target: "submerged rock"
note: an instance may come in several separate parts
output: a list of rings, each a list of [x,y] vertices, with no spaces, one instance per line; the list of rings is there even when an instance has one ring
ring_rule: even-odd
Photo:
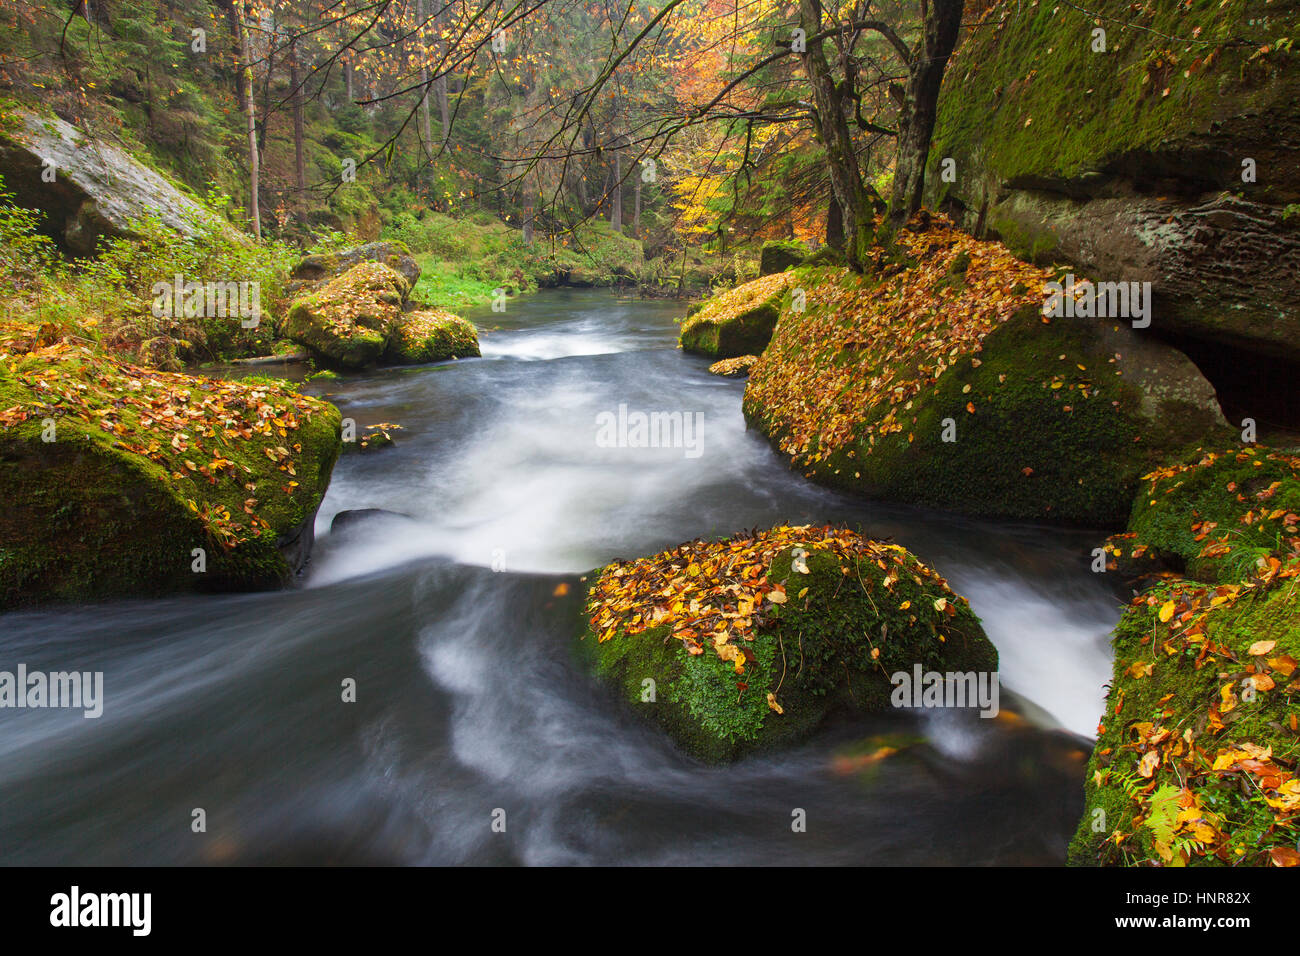
[[[406,514],[378,508],[367,508],[340,511],[332,518],[330,526],[330,535],[350,533],[362,526],[389,523],[405,524],[414,522],[415,518]]]
[[[383,356],[387,364],[419,364],[454,358],[480,355],[476,329],[470,322],[448,311],[437,309],[422,309],[404,313],[394,326]]]
[[[721,359],[761,353],[771,338],[793,277],[793,273],[778,273],[749,282],[705,301],[682,322],[680,344],[683,349]]]
[[[383,354],[391,334],[401,318],[409,287],[406,278],[382,263],[366,261],[354,266],[294,302],[281,330],[284,335],[309,349],[323,364],[344,369],[360,368],[378,361]]]
[[[0,351],[8,356],[0,372],[0,493],[9,504],[0,513],[0,608],[191,591],[268,589],[285,585],[308,558],[315,512],[324,494],[340,445],[340,415],[333,405],[295,393],[285,382],[249,380],[226,382],[130,366],[91,351],[75,340],[48,336],[31,327],[12,322],[0,324]]]
[[[807,476],[857,493],[974,514],[1119,525],[1126,518],[1140,477],[1161,462],[1228,430],[1212,387],[1188,358],[1122,319],[1049,318],[1043,314],[1045,285],[1054,275],[1018,260],[998,243],[980,242],[941,225],[926,232],[900,232],[900,250],[880,258],[865,276],[840,269],[803,269],[790,274],[806,292],[806,310],[785,310],[772,341],[751,372],[744,399],[744,414]]]
[[[900,546],[871,541],[849,530],[809,527],[781,527],[714,542],[694,541],[646,559],[614,562],[597,572],[587,599],[588,626],[578,647],[598,677],[609,682],[633,710],[661,726],[680,747],[701,760],[716,762],[798,741],[834,712],[875,710],[891,706],[892,675],[901,672],[977,672],[988,676],[997,670],[997,654],[965,600],[952,593],[943,579]]]

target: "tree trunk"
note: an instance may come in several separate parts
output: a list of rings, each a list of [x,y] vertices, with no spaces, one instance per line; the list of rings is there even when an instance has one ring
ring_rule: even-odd
[[[834,197],[840,208],[845,239],[844,250],[847,262],[855,271],[861,271],[873,234],[872,223],[877,197],[862,179],[848,122],[845,92],[835,81],[824,53],[822,40],[809,41],[806,49],[800,56],[811,86],[814,108],[814,126],[824,147]],[[808,38],[815,36],[822,28],[821,0],[800,0],[800,22]]]
[[[642,201],[642,178],[639,170],[634,179],[634,189],[633,238],[641,239],[641,228],[640,224]]]
[[[351,104],[355,102],[354,91],[354,84],[352,60],[351,52],[345,54],[343,63],[344,67],[344,75],[347,101]]]
[[[234,18],[242,57],[241,72],[250,168],[250,214],[254,235],[260,240],[261,234],[259,200],[259,152],[258,147],[251,45],[248,30],[244,27],[239,9],[234,9]]]
[[[838,203],[833,196],[829,200],[825,236],[826,245],[838,251],[843,251],[845,238],[842,212]]]
[[[925,167],[937,112],[937,102],[947,62],[955,46],[961,23],[964,0],[930,0],[920,48],[913,53],[908,80],[900,110],[898,149],[890,208],[890,220],[898,226],[920,209],[923,196]]]
[[[524,203],[523,242],[526,247],[532,245],[534,240],[534,221],[536,213],[536,204],[532,190],[525,179],[524,190]]]
[[[612,193],[612,204],[610,214],[610,220],[613,230],[622,233],[622,201],[623,197],[622,186],[622,152],[620,148],[614,148],[614,181]]]
[[[295,181],[297,196],[297,202],[300,206],[304,202],[306,187],[305,158],[304,99],[300,76],[296,45],[296,35],[290,42],[289,52],[290,76],[292,92],[295,160]]]
[[[440,74],[435,82],[435,89],[439,104],[441,124],[440,144],[445,146],[449,138],[451,121],[448,97],[448,84],[446,74]]]
[[[441,122],[440,145],[444,147],[449,139],[451,122],[448,95],[448,81],[445,71],[448,45],[441,37],[441,29],[439,18],[435,15],[434,22],[435,28],[438,32],[439,68],[439,75],[435,81],[435,90],[438,101]]]
[[[278,26],[271,31],[267,41],[267,48],[264,86],[262,93],[262,122],[258,131],[258,144],[259,152],[265,152],[269,123],[272,114],[271,107],[271,98],[274,75],[274,58],[278,36]],[[252,62],[250,58],[249,63],[250,75],[252,70]],[[249,49],[251,54],[251,36],[249,42]]]
[[[425,157],[431,158],[432,152],[432,142],[431,117],[429,99],[429,76],[427,67],[428,55],[428,48],[424,38],[423,27],[426,14],[426,5],[425,0],[419,0],[417,7],[417,16],[420,26],[420,42],[419,46],[420,64],[421,98],[420,106],[421,112],[421,131],[423,140],[422,149]]]

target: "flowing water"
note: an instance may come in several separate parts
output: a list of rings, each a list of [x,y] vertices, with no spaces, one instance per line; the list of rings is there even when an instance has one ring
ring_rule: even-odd
[[[931,864],[1058,863],[1082,808],[1082,771],[1110,672],[1107,634],[1118,616],[1118,600],[1087,567],[1098,535],[1034,525],[978,521],[848,498],[799,478],[741,418],[742,381],[708,375],[706,361],[674,349],[679,304],[621,300],[605,292],[553,291],[510,302],[506,314],[477,313],[484,357],[310,384],[360,424],[401,423],[394,447],[341,457],[318,517],[316,551],[300,588],[269,594],[178,597],[0,616],[0,669],[103,671],[106,697],[102,718],[55,710],[0,711],[0,863],[322,863]],[[955,711],[896,712],[833,724],[796,749],[716,768],[695,764],[586,677],[571,655],[581,598],[579,575],[614,558],[649,554],[682,541],[779,523],[846,522],[909,547],[968,598],[1000,652],[1003,715],[992,721]],[[627,411],[703,413],[703,434],[692,448],[620,448],[598,441],[597,415]],[[338,524],[333,516],[361,508],[396,512]],[[887,743],[899,752],[876,762],[856,758]],[[356,680],[356,702],[342,701],[342,683]]]

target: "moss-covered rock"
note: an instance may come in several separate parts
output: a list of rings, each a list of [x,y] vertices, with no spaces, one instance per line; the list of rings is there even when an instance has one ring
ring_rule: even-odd
[[[297,292],[340,275],[362,262],[377,262],[387,266],[400,274],[406,281],[409,288],[414,288],[421,273],[421,268],[405,243],[399,240],[391,239],[369,243],[339,252],[313,254],[305,257],[293,268],[287,288],[289,292]]]
[[[1188,461],[1162,468],[1146,476],[1146,482],[1135,500],[1129,524],[1129,555],[1140,549],[1190,577],[1210,583],[1239,581],[1254,569],[1261,558],[1273,553],[1300,549],[1300,456],[1255,445],[1197,454]]]
[[[1132,600],[1114,633],[1115,669],[1085,784],[1087,807],[1068,852],[1071,864],[1156,864],[1299,865],[1294,828],[1300,805],[1297,661],[1300,657],[1300,520],[1297,516],[1300,458],[1256,446],[1200,454],[1150,474],[1136,501],[1127,534],[1110,539],[1123,559],[1178,565],[1203,580],[1167,576]]]
[[[808,248],[802,242],[786,240],[774,240],[763,243],[760,254],[760,275],[768,275],[782,272],[789,268],[802,264],[809,254]]]
[[[1300,32],[1300,2],[1291,0],[1210,0],[1133,6],[1126,0],[1101,0],[1085,5],[1001,1],[989,5],[951,59],[940,100],[926,180],[929,205],[955,212],[970,229],[989,229],[1021,256],[1040,262],[1065,262],[1100,279],[1153,282],[1156,327],[1300,361],[1300,329],[1293,304],[1299,294],[1300,230],[1287,221],[1286,207],[1300,200],[1300,160],[1291,145],[1300,133],[1300,74],[1293,40]]]
[[[1212,388],[1185,355],[1114,320],[1050,319],[1042,314],[1045,284],[1053,275],[1019,260],[999,243],[980,242],[941,225],[922,233],[902,231],[895,251],[878,250],[874,268],[864,276],[840,269],[801,269],[789,274],[806,292],[806,311],[785,311],[771,343],[752,370],[744,401],[745,413],[808,477],[858,493],[975,514],[1122,525],[1142,474],[1209,437],[1228,433]]]
[[[597,220],[586,224],[578,229],[575,234],[540,256],[539,264],[545,271],[538,275],[541,285],[566,285],[580,287],[599,287],[610,286],[634,279],[643,272],[645,264],[643,247],[640,241],[613,229],[608,222]]]
[[[480,352],[476,330],[472,323],[448,311],[436,309],[405,312],[395,324],[384,353],[384,361],[390,364],[417,364],[438,361],[455,357],[479,356]]]
[[[281,331],[285,336],[306,347],[322,364],[343,369],[360,368],[379,360],[400,317],[410,287],[403,276],[387,266],[377,262],[362,262],[293,302]]]
[[[8,504],[0,512],[0,608],[201,590],[262,589],[282,586],[305,561],[311,545],[313,519],[340,448],[340,416],[331,404],[297,394],[288,383],[253,378],[230,383],[127,365],[96,353],[75,340],[15,323],[3,323],[0,332],[0,490]]]
[[[1209,586],[1189,581],[1162,584],[1131,602],[1114,634],[1114,675],[1085,782],[1085,811],[1068,852],[1073,865],[1298,865],[1294,824],[1300,812],[1300,781],[1295,772],[1300,746],[1295,722],[1300,686],[1294,669],[1300,657],[1300,558],[1270,565],[1240,584]]]
[[[691,542],[650,558],[610,564],[597,573],[588,596],[588,627],[579,646],[586,661],[634,709],[659,725],[689,754],[711,763],[800,740],[832,712],[890,707],[893,674],[913,670],[992,673],[997,669],[997,654],[965,600],[952,593],[944,579],[901,547],[873,542],[845,529],[781,527],[716,542]]]
[[[713,297],[703,303],[682,322],[680,344],[683,349],[721,359],[761,353],[771,339],[791,287],[793,273],[778,273],[759,278]]]

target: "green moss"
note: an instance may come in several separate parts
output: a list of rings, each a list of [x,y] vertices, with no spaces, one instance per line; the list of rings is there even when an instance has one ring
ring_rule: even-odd
[[[1300,753],[1297,734],[1291,727],[1300,686],[1272,668],[1277,685],[1247,701],[1240,682],[1265,659],[1249,655],[1250,646],[1260,641],[1276,641],[1266,657],[1300,659],[1300,602],[1294,577],[1248,590],[1207,612],[1204,632],[1210,652],[1198,668],[1199,643],[1181,643],[1157,613],[1164,604],[1196,588],[1193,583],[1161,584],[1129,607],[1116,630],[1114,676],[1085,783],[1085,811],[1068,853],[1073,865],[1172,863],[1157,847],[1162,815],[1158,797],[1183,792],[1192,794],[1210,831],[1194,832],[1192,822],[1163,842],[1173,856],[1183,850],[1191,864],[1268,864],[1271,847],[1294,847],[1294,831],[1279,824],[1261,789],[1268,779],[1245,773],[1211,769],[1216,756],[1243,748],[1269,748],[1278,766],[1293,766]],[[1151,740],[1167,730],[1160,743],[1162,760],[1148,779],[1136,769]],[[1133,664],[1153,663],[1150,675],[1134,677]],[[1224,705],[1224,688],[1228,687],[1236,706]],[[1222,720],[1217,729],[1210,715],[1212,707]]]
[[[661,726],[687,753],[706,762],[722,762],[797,741],[835,712],[878,710],[889,706],[890,675],[921,663],[926,670],[997,671],[997,654],[965,601],[953,595],[940,578],[900,548],[884,570],[873,558],[861,557],[844,566],[832,551],[807,550],[805,574],[794,569],[794,548],[786,548],[772,560],[767,579],[784,585],[789,601],[767,607],[771,617],[743,644],[753,654],[743,677],[710,650],[691,656],[666,626],[631,634],[620,631],[600,644],[589,629],[582,635],[582,655],[598,676],[611,683],[631,708]],[[767,705],[770,692],[785,712],[778,714]],[[942,597],[948,609],[935,606]]]
[[[771,240],[763,243],[760,254],[760,274],[766,275],[784,271],[788,268],[802,264],[809,255],[808,247],[801,242],[790,240]]]
[[[930,182],[940,184],[938,164],[946,157],[956,158],[960,176],[978,165],[995,171],[1001,180],[1077,179],[1124,155],[1167,150],[1210,133],[1214,122],[1246,114],[1266,117],[1264,125],[1287,122],[1300,91],[1300,72],[1294,68],[1294,53],[1277,48],[1277,40],[1300,31],[1300,4],[1287,0],[1205,0],[1134,7],[1121,0],[1099,0],[1089,6],[1103,21],[1075,7],[1044,2],[994,5],[956,53],[945,78],[931,156]],[[1234,153],[1206,172],[1239,182],[1240,160]],[[1093,30],[1105,28],[1107,51],[1093,52]]]
[[[294,301],[282,330],[284,335],[305,346],[324,364],[345,369],[359,368],[377,361],[382,355],[409,291],[406,280],[392,268],[376,262],[362,262],[329,281],[323,286]]]
[[[1143,545],[1195,579],[1213,582],[1242,580],[1261,556],[1284,550],[1283,541],[1297,536],[1297,517],[1300,513],[1300,458],[1254,446],[1195,455],[1191,462],[1157,471],[1134,502],[1128,529],[1136,535],[1132,545]]]
[[[262,589],[284,585],[292,574],[288,555],[320,504],[339,450],[340,416],[331,404],[298,396],[299,406],[286,403],[283,391],[268,382],[209,383],[184,376],[141,375],[100,356],[75,352],[57,360],[16,358],[0,367],[0,406],[24,409],[29,417],[0,429],[0,490],[11,503],[0,515],[0,609],[56,601],[81,601],[192,590]],[[223,387],[221,417],[187,419],[188,442],[179,449],[151,438],[146,419],[168,407],[202,409],[214,386]],[[229,436],[225,428],[259,424],[261,407],[286,423],[285,434]],[[73,403],[31,386],[37,375],[78,396]],[[219,457],[232,463],[207,475],[198,470]],[[195,548],[204,549],[206,572],[194,572]],[[286,446],[287,457],[271,460],[265,450]],[[262,524],[250,528],[248,506]],[[53,422],[53,441],[45,441],[48,420]],[[106,431],[104,421],[120,424],[120,430]],[[170,392],[155,394],[155,383],[162,383]]]
[[[792,273],[775,273],[750,282],[711,298],[690,313],[682,325],[679,344],[685,350],[721,359],[761,353],[769,342],[787,301]]]
[[[888,383],[928,378],[910,347],[906,325],[867,341],[850,325],[857,309],[873,309],[883,278],[816,269],[802,274],[797,282],[808,290],[809,310],[784,316],[767,354],[754,370],[761,390],[745,392],[745,417],[780,445],[790,434],[787,411],[759,396],[772,395],[784,403],[810,386],[795,383],[808,366],[847,374],[823,375],[868,402],[846,415],[854,438],[821,452],[817,440],[797,462],[806,475],[827,484],[872,496],[980,515],[1053,519],[1101,525],[1121,525],[1128,515],[1140,476],[1171,456],[1181,455],[1221,427],[1209,410],[1191,405],[1176,393],[1153,397],[1124,375],[1131,370],[1099,322],[1060,320],[1044,323],[1038,306],[1027,305],[982,338],[977,351],[954,344],[942,374],[903,405],[888,400]],[[907,306],[941,315],[949,296],[965,288],[967,268],[946,270],[930,292],[913,296]],[[831,403],[811,430],[835,426]],[[872,381],[886,382],[880,393],[871,392]]]
[[[409,312],[402,316],[389,339],[384,355],[384,361],[394,364],[417,364],[444,360],[455,357],[479,356],[480,352],[476,331],[472,323],[456,315],[438,310]]]

